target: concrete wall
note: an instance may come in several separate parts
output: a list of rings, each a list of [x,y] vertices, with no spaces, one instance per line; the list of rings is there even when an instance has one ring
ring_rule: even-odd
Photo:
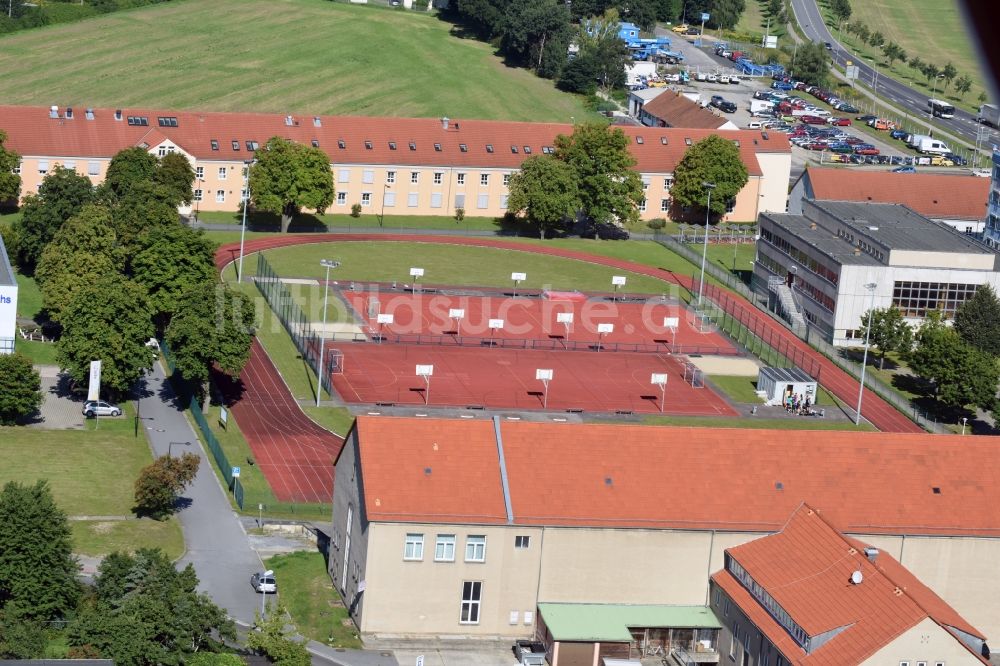
[[[775,153],[757,153],[757,159],[763,174],[760,180],[758,212],[773,212],[784,213],[787,207],[791,165],[791,154]]]
[[[943,664],[947,666],[974,666],[983,664],[951,634],[930,619],[925,619],[899,636],[868,659],[862,662],[862,666],[884,666],[888,664],[895,665],[905,662],[912,666],[922,663],[932,666]]]
[[[352,429],[345,440],[343,449],[335,469],[332,520],[333,527],[329,549],[328,571],[334,584],[339,591],[352,616],[363,632],[364,609],[366,604],[366,593],[359,593],[359,584],[365,580],[367,585],[368,553],[370,547],[371,525],[367,520],[362,502],[363,481],[358,463],[356,432]]]

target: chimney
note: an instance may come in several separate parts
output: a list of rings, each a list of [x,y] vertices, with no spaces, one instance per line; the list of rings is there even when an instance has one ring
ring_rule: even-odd
[[[65,116],[65,118],[70,119],[74,118],[73,117],[73,111],[72,107],[66,107]]]
[[[449,126],[449,118],[447,117],[442,117],[441,119],[442,129],[444,130],[448,130]]]
[[[875,562],[879,553],[879,549],[872,547],[868,547],[864,549],[864,552],[869,561],[873,563]]]
[[[59,107],[56,105],[51,105],[49,112],[49,117],[52,119],[59,119]]]
[[[117,122],[122,120],[122,110],[117,108],[114,114],[114,118]]]

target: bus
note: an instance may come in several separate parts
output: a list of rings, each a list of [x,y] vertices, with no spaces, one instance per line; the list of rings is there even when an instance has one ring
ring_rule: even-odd
[[[943,118],[951,118],[954,116],[955,108],[953,105],[943,101],[935,99],[928,99],[928,107],[932,114],[935,116]]]

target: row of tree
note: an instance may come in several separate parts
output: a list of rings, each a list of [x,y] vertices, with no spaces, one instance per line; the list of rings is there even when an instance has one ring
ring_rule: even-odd
[[[952,326],[946,325],[939,312],[930,312],[920,327],[915,330],[906,322],[901,312],[895,307],[870,310],[863,315],[861,334],[869,333],[870,341],[879,350],[880,366],[884,366],[886,354],[892,352],[899,353],[913,372],[923,380],[926,391],[938,403],[947,409],[958,410],[975,407],[997,414],[997,386],[1000,379],[1000,300],[989,284],[978,288],[975,295],[958,309]]]
[[[160,549],[141,549],[134,553],[115,552],[103,559],[91,587],[79,582],[80,562],[72,555],[72,534],[66,514],[57,505],[45,480],[31,485],[9,482],[0,492],[0,520],[5,527],[0,533],[0,659],[35,659],[45,656],[50,641],[60,635],[69,648],[67,657],[112,659],[118,666],[145,666],[149,664],[194,664],[198,666],[240,666],[244,662],[230,652],[236,639],[235,625],[207,595],[198,591],[198,577],[190,563],[180,571]],[[247,647],[283,666],[308,666],[311,657],[302,645],[290,640],[284,628],[288,618],[280,605],[267,620],[258,619],[255,631],[248,636]]]
[[[519,171],[511,176],[508,209],[512,214],[520,215],[544,237],[550,231],[562,228],[570,221],[581,219],[596,225],[631,226],[639,221],[639,209],[645,197],[643,182],[635,169],[636,161],[630,149],[631,139],[621,129],[599,124],[589,123],[576,126],[572,134],[556,136],[553,154],[532,156],[523,162]],[[708,203],[705,182],[714,184],[711,213],[721,216],[749,180],[748,172],[735,143],[718,135],[712,135],[688,148],[676,169],[669,195],[677,205],[704,210]]]

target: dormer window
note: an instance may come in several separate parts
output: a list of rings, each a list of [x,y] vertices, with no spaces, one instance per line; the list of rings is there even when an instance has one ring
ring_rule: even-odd
[[[346,149],[346,144],[345,140],[341,139],[338,139],[338,148],[341,149]]]
[[[366,150],[371,150],[373,149],[373,145],[372,141],[368,140],[367,139],[364,143],[364,145]]]

